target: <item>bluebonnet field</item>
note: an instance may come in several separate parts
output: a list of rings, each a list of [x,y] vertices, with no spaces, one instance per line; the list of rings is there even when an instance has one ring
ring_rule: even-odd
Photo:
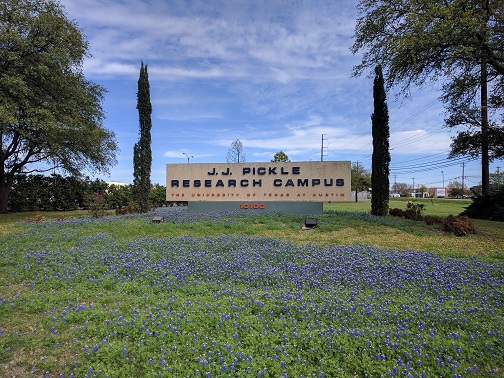
[[[441,257],[435,254],[412,250],[383,250],[371,247],[308,244],[301,246],[281,240],[243,235],[225,235],[194,237],[139,236],[143,227],[173,228],[181,224],[226,224],[243,221],[246,216],[229,213],[212,213],[203,216],[183,210],[160,213],[167,220],[159,225],[151,225],[152,215],[112,217],[95,220],[88,218],[18,225],[15,231],[0,240],[0,361],[7,373],[15,370],[7,361],[17,361],[17,368],[28,375],[54,377],[372,377],[466,377],[503,376],[504,366],[504,263],[490,259]],[[117,237],[113,231],[133,225],[140,230],[129,238]]]

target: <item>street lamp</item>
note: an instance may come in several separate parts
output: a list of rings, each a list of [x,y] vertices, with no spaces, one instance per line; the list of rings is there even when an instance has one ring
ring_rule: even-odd
[[[195,157],[191,155],[190,157],[187,153],[183,152],[183,154],[187,157],[187,161],[189,165],[190,159],[190,158],[194,158]]]

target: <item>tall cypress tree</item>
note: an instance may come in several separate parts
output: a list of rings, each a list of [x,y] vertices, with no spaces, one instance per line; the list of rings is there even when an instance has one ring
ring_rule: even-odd
[[[147,66],[141,63],[140,75],[138,82],[137,107],[139,114],[139,141],[134,146],[134,158],[133,156],[134,168],[133,198],[138,205],[139,212],[147,212],[149,209],[149,203],[148,199],[151,186],[150,178],[152,158],[151,145],[151,135],[150,131],[152,126],[151,119],[152,108],[150,100],[150,89]]]
[[[374,215],[383,216],[388,213],[389,195],[389,165],[390,161],[389,142],[390,131],[389,130],[389,119],[383,75],[381,66],[375,67],[375,76],[373,88],[374,107],[374,111],[371,117],[372,121],[373,152],[372,157],[372,167],[371,184],[372,190],[371,213]]]

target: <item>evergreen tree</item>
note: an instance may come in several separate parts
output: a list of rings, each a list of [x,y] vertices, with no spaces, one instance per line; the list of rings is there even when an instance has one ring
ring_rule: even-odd
[[[275,154],[273,160],[270,161],[272,162],[290,162],[288,155],[283,152],[284,151],[280,151],[276,153]]]
[[[371,117],[372,121],[373,150],[372,159],[372,167],[371,184],[372,190],[371,213],[374,215],[383,216],[388,213],[389,193],[389,165],[390,161],[389,142],[389,123],[388,108],[386,102],[386,96],[382,71],[381,66],[377,66],[375,70],[376,75],[374,81],[373,89],[374,105],[374,112]]]
[[[134,147],[134,172],[133,195],[133,199],[138,205],[138,211],[146,213],[149,209],[149,194],[151,186],[150,179],[152,158],[151,145],[151,118],[152,108],[150,100],[150,88],[148,78],[148,74],[147,65],[141,64],[140,74],[138,82],[137,107],[139,113],[140,135],[139,140]]]

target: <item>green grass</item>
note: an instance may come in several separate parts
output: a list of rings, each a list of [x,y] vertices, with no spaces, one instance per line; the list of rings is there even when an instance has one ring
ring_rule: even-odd
[[[48,212],[43,212],[39,211],[35,212],[13,213],[5,214],[0,214],[0,235],[5,234],[9,232],[12,225],[18,222],[26,222],[44,220],[69,219],[76,218],[80,218],[84,217],[89,216],[89,212],[84,210],[77,210],[79,211],[58,212],[54,211]],[[112,211],[109,212],[112,214]]]
[[[369,216],[369,203],[327,204],[315,230],[302,231],[304,216],[277,214],[210,213],[206,215],[192,214],[180,209],[164,213],[164,223],[151,223],[153,213],[142,216],[110,216],[96,221],[84,213],[21,214],[0,216],[2,235],[0,239],[0,377],[84,376],[245,377],[299,377],[396,376],[501,376],[503,371],[503,341],[504,223],[474,220],[478,234],[456,238],[424,223],[390,217],[381,218]],[[425,200],[427,215],[458,214],[468,201]],[[401,199],[390,206],[405,208],[407,202]],[[52,221],[30,222],[41,215]]]
[[[210,218],[174,224],[168,219],[160,224],[145,222],[139,224],[135,218],[109,216],[115,222],[103,222],[100,226],[100,232],[121,239],[127,239],[134,235],[142,235],[160,237],[187,235],[199,237],[226,234],[251,235],[261,237],[271,237],[303,244],[310,243],[361,244],[383,248],[416,249],[450,255],[498,255],[504,243],[504,223],[479,220],[472,220],[478,233],[461,238],[442,232],[441,226],[427,226],[422,222],[416,222],[387,216],[384,221],[371,221],[372,217],[354,216],[370,214],[370,201],[355,203],[324,203],[325,214],[319,220],[319,225],[314,231],[301,231],[304,217],[284,214],[245,216],[231,216],[228,221],[216,223]],[[89,213],[82,211],[61,213],[55,212],[0,215],[0,230],[3,234],[22,232],[21,224],[41,216],[46,220],[67,219],[77,219],[81,217],[89,217]],[[459,214],[469,204],[471,200],[425,199],[416,199],[413,201],[426,204],[425,214],[444,217],[451,214]],[[92,224],[79,224],[78,229],[88,235],[96,234],[96,227]],[[391,199],[390,206],[406,209],[407,199]]]
[[[453,215],[457,215],[464,211],[466,207],[470,205],[472,201],[468,199],[422,199],[400,198],[390,198],[389,203],[389,208],[397,208],[406,209],[406,202],[411,202],[422,203],[426,205],[425,215],[436,215],[441,217],[445,217],[451,214]],[[365,212],[371,212],[371,202],[369,199],[368,201],[356,203],[354,202],[348,203],[344,202],[338,203],[328,203],[324,204],[324,209],[331,210],[342,211]]]

